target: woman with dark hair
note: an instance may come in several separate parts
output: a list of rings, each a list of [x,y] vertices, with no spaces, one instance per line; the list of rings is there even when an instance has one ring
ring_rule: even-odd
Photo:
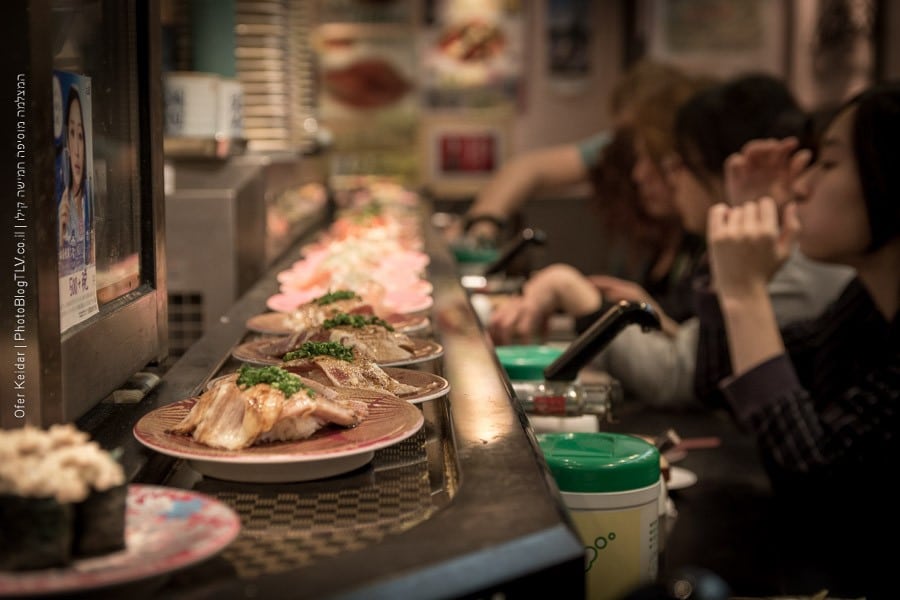
[[[782,204],[789,202],[790,195],[779,180],[770,185],[767,181],[757,192],[732,190],[726,170],[744,148],[761,146],[773,147],[778,156],[786,160],[796,154],[804,156],[809,153],[809,116],[802,111],[783,81],[767,74],[749,73],[699,93],[682,107],[675,120],[676,153],[670,157],[667,164],[670,177],[676,190],[675,199],[685,230],[705,237],[709,207],[724,200],[736,205],[764,194],[773,195]],[[774,276],[768,288],[779,324],[818,315],[837,296],[853,275],[850,269],[815,264],[794,251]]]
[[[766,74],[750,73],[698,94],[679,111],[675,124],[676,148],[684,164],[696,174],[722,176],[724,160],[748,141],[764,137],[780,139],[805,134],[808,118],[782,80]]]
[[[783,539],[774,545],[784,551],[783,561],[804,570],[806,590],[782,590],[811,593],[824,587],[837,596],[896,597],[890,544],[896,539],[896,504],[889,490],[896,471],[900,358],[900,88],[900,82],[875,86],[850,100],[831,121],[819,143],[817,160],[806,169],[809,155],[793,161],[772,145],[744,158],[742,180],[751,181],[786,173],[796,200],[782,209],[770,196],[738,206],[716,205],[709,211],[710,285],[698,291],[701,331],[696,376],[699,390],[720,386],[739,423],[754,434],[783,511]],[[836,301],[818,318],[779,328],[766,285],[795,245],[812,260],[853,266],[857,274]]]
[[[68,246],[73,249],[85,250],[89,243],[86,237],[86,225],[90,212],[87,177],[86,137],[81,97],[77,88],[73,85],[69,90],[64,123],[65,154],[68,158],[63,162],[65,186],[60,197],[58,209],[59,243],[61,248]],[[79,263],[89,259],[84,255],[72,257]]]

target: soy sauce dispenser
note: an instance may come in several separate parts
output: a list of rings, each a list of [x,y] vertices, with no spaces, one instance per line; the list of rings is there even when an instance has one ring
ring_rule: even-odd
[[[581,382],[578,378],[579,372],[628,325],[637,324],[645,331],[662,328],[658,316],[649,304],[622,300],[603,314],[561,354],[542,371],[543,378],[512,381],[513,388],[525,411],[535,415],[574,416],[586,414],[594,414],[608,422],[613,421],[613,407],[622,400],[623,394],[620,384],[612,378],[606,382]]]

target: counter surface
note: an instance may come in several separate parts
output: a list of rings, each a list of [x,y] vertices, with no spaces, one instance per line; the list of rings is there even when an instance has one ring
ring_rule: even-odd
[[[822,590],[814,584],[815,567],[804,562],[802,541],[792,539],[791,532],[778,525],[777,511],[769,481],[759,459],[753,437],[739,430],[726,411],[674,413],[626,403],[618,412],[617,422],[603,425],[604,429],[646,435],[657,435],[672,427],[684,440],[698,442],[697,446],[671,465],[691,470],[698,477],[694,485],[669,492],[678,515],[666,540],[661,572],[664,576],[690,569],[706,569],[722,577],[736,597],[811,596]]]

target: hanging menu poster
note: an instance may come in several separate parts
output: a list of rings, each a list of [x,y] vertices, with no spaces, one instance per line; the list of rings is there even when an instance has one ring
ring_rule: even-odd
[[[53,71],[53,124],[55,151],[55,190],[58,214],[58,259],[60,310],[60,327],[63,332],[99,312],[96,293],[96,272],[93,218],[93,167],[91,81],[89,77],[62,71]]]
[[[436,0],[426,15],[426,23],[422,31],[422,82],[424,101],[427,107],[441,109],[454,109],[514,107],[519,101],[526,60],[524,38],[524,16],[522,2],[497,0],[459,2],[450,0]]]

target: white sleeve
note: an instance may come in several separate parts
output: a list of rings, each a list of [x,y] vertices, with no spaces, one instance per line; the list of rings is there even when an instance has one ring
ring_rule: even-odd
[[[830,304],[835,300],[850,282],[855,272],[849,267],[818,263],[811,261],[795,250],[791,256],[775,274],[769,284],[768,288],[776,318],[780,326],[799,320],[805,320],[815,318]]]
[[[699,319],[691,318],[682,323],[673,338],[658,331],[644,332],[638,325],[626,327],[591,363],[591,367],[604,371],[620,382],[626,396],[659,408],[674,409],[687,409],[701,406],[694,396],[693,384],[699,335]]]

